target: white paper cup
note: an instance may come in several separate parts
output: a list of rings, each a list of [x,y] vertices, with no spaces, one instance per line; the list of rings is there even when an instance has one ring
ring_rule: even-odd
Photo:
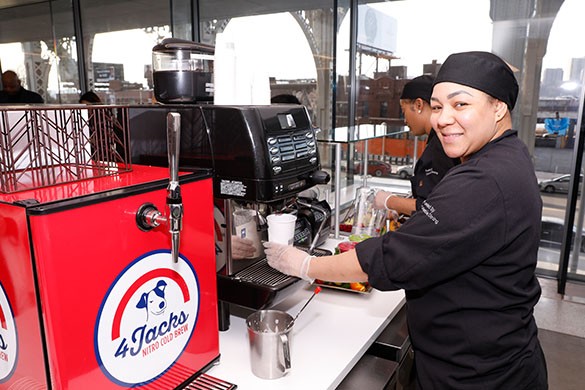
[[[295,224],[297,217],[291,214],[271,214],[267,216],[268,228],[268,241],[288,245],[292,245],[294,241]]]

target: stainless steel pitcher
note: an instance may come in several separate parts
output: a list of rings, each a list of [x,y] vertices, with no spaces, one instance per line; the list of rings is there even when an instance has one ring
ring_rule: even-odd
[[[260,310],[248,316],[246,321],[248,332],[250,348],[250,357],[252,372],[257,376],[264,379],[275,379],[283,376],[287,374],[291,367],[291,358],[290,350],[291,332],[293,327],[288,325],[293,321],[292,316],[285,312],[277,310]]]

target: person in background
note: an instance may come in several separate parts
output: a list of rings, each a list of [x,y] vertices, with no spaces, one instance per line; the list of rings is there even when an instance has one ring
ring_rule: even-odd
[[[102,103],[101,99],[99,97],[96,93],[92,91],[88,91],[80,96],[79,103],[86,104],[98,104]]]
[[[430,122],[431,112],[430,100],[433,86],[433,77],[426,75],[414,78],[405,84],[400,99],[400,104],[404,117],[405,124],[410,128],[410,132],[415,136],[427,135],[427,146],[415,166],[411,182],[412,198],[399,197],[388,191],[377,191],[375,200],[377,207],[395,211],[399,214],[410,215],[415,211],[420,209],[422,203],[450,168],[458,164],[460,160],[449,158],[445,153],[438,137]]]
[[[2,73],[2,83],[3,89],[0,93],[0,104],[11,103],[11,104],[32,103],[44,103],[43,97],[37,93],[26,89],[22,87],[21,82],[17,74],[14,71],[8,70]]]
[[[496,390],[500,389],[541,390],[548,388],[546,363],[538,338],[538,331],[534,317],[534,308],[540,297],[541,290],[535,271],[537,260],[542,203],[531,158],[525,145],[512,129],[511,113],[518,95],[518,84],[512,70],[500,57],[488,52],[465,52],[449,55],[435,78],[431,101],[431,121],[448,157],[461,159],[461,163],[450,170],[422,203],[421,208],[397,230],[358,243],[355,249],[335,256],[314,257],[294,247],[268,242],[264,244],[268,263],[281,272],[308,280],[318,279],[336,282],[368,282],[378,290],[405,290],[408,328],[414,352],[417,389]]]
[[[271,103],[274,104],[278,103],[291,104],[298,104],[300,105],[301,103],[297,97],[291,94],[279,94],[281,95],[276,95],[271,98]]]

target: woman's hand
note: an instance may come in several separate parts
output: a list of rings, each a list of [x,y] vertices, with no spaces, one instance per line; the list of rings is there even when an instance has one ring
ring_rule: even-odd
[[[267,260],[269,265],[279,271],[285,274],[301,278],[310,282],[314,281],[308,275],[310,264],[313,257],[307,253],[292,246],[270,242],[263,243]]]

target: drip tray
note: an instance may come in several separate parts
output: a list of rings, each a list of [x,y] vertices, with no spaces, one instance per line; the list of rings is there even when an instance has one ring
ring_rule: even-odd
[[[270,287],[276,287],[292,279],[296,280],[297,278],[283,274],[273,268],[268,264],[266,259],[262,259],[251,266],[240,271],[233,276],[240,280]],[[312,256],[327,256],[332,254],[332,252],[328,250],[320,248],[315,248],[312,252]],[[300,247],[295,248],[308,252],[308,248]]]
[[[217,279],[218,299],[224,302],[241,306],[247,308],[256,310],[268,308],[280,302],[285,298],[304,286],[306,283],[299,283],[301,279],[281,273],[269,266],[266,259],[262,259],[230,276],[219,273]],[[313,255],[320,256],[332,253],[324,249],[317,248],[313,251]],[[298,246],[299,249],[307,251],[308,250]],[[222,331],[227,327],[220,327]]]
[[[321,248],[314,248],[311,254],[317,257],[328,256],[332,255],[332,252],[329,250]],[[304,251],[308,253],[308,248],[302,247],[296,247],[299,249]]]
[[[240,280],[270,287],[276,287],[291,279],[291,277],[280,272],[269,266],[266,259],[264,259],[255,263],[251,266],[235,274],[234,277]]]
[[[224,381],[214,377],[207,374],[202,374],[196,378],[192,381],[184,386],[182,389],[193,390],[227,390],[236,389],[237,385]]]

